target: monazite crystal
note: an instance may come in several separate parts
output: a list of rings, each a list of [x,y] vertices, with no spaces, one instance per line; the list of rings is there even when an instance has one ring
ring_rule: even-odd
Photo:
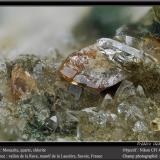
[[[36,83],[36,82],[29,73],[29,72],[23,70],[19,65],[15,65],[15,66],[12,71],[11,76],[11,89],[14,99],[16,100],[18,99],[27,92],[29,92],[36,89],[37,88]]]
[[[64,78],[67,81],[75,85],[79,85],[84,87],[86,88],[93,89],[99,92],[103,91],[117,84],[123,80],[129,77],[130,76],[126,74],[126,70],[126,66],[142,64],[146,64],[154,62],[158,61],[157,60],[157,59],[153,57],[153,56],[138,48],[133,47],[134,41],[135,41],[134,37],[129,37],[128,35],[126,42],[120,42],[116,40],[108,38],[103,38],[99,39],[96,43],[88,47],[84,48],[79,51],[72,54],[67,58],[61,66],[59,70],[60,76]],[[127,71],[128,72],[130,72],[134,69],[130,68]]]
[[[125,77],[125,73],[120,69],[113,64],[115,63],[110,62],[106,55],[101,52],[100,51],[97,47],[97,43],[93,45],[85,48],[81,50],[70,55],[64,62],[61,66],[59,70],[60,76],[64,79],[68,81],[73,84],[83,86],[83,87],[96,90],[98,92],[100,92],[122,81]]]

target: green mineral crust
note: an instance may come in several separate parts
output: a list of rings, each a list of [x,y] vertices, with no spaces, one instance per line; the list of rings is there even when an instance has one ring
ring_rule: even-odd
[[[143,19],[140,23],[133,24],[122,26],[126,20],[122,18],[116,26],[116,33],[111,32],[107,35],[105,27],[100,29],[101,33],[98,35],[105,37],[93,42],[94,52],[90,47],[86,47],[70,55],[66,58],[63,54],[57,53],[53,55],[48,55],[44,57],[29,54],[16,57],[14,60],[4,59],[0,59],[0,140],[11,141],[152,141],[154,140],[159,141],[160,123],[160,43],[158,38],[159,16],[159,7],[154,7]],[[102,25],[99,19],[101,13],[97,14],[92,11],[89,19],[92,23],[97,23],[98,27]],[[117,15],[123,8],[114,13]],[[97,18],[91,17],[96,14]],[[106,27],[108,22],[104,22]]]

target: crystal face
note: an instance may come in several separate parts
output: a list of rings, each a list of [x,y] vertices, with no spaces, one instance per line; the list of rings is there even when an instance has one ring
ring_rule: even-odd
[[[134,42],[130,39],[132,38],[128,36],[125,43],[120,42],[116,40],[107,38],[102,38],[98,40],[97,39],[97,43],[85,48],[70,55],[67,58],[61,66],[59,70],[60,76],[64,79],[76,85],[80,85],[84,87],[87,87],[91,89],[95,89],[96,91],[100,92],[110,87],[115,85],[123,80],[127,78],[127,74],[125,72],[122,68],[127,65],[130,64],[136,64],[154,62],[156,61],[156,59],[150,55],[134,47],[131,47]]]
[[[110,62],[108,58],[97,48],[97,44],[92,44],[94,45],[85,48],[79,51],[72,54],[66,59],[62,65],[59,70],[60,76],[71,83],[85,87],[96,90],[98,92],[100,92],[118,83],[124,79],[126,78],[125,73],[120,69]]]
[[[37,88],[36,86],[36,82],[28,72],[23,70],[19,65],[16,65],[12,71],[11,76],[11,86],[13,95],[15,99],[18,99],[27,92],[29,92],[36,89]]]

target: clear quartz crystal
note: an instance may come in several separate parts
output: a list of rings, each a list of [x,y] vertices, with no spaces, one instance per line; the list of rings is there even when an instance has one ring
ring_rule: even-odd
[[[144,116],[141,110],[141,109],[134,105],[130,105],[132,104],[121,102],[123,103],[119,104],[118,108],[118,112],[119,114],[123,114],[125,118],[125,120],[126,120],[130,119],[134,121],[138,118],[139,119],[144,119]]]
[[[126,36],[124,40],[124,43],[120,42],[119,41],[108,38],[102,38],[98,40],[97,41],[97,48],[111,60],[111,61],[120,63],[133,62],[137,63],[142,61],[145,62],[149,62],[158,61],[155,58],[147,53],[143,53],[145,52],[142,50],[136,49],[138,48],[133,47],[135,43],[135,38],[130,36]]]
[[[133,131],[136,132],[143,132],[148,130],[145,124],[143,124],[145,123],[141,121],[137,121],[134,126]]]
[[[144,53],[137,49],[129,46],[125,44],[109,38],[102,38],[98,40],[97,43],[98,48],[101,48],[99,49],[104,51],[107,56],[108,52],[107,52],[108,50],[105,51],[105,49],[114,48],[120,51],[127,53],[131,56],[133,57],[133,56],[137,58],[142,59],[144,57]]]

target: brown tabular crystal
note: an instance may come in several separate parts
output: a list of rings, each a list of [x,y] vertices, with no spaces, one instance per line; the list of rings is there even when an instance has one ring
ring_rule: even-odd
[[[19,65],[15,65],[15,66],[12,71],[11,76],[11,89],[14,99],[16,100],[18,99],[27,92],[34,90],[37,88],[36,83],[36,82],[29,73],[29,72],[23,70]]]
[[[118,68],[112,63],[109,60],[102,52],[100,52],[96,45],[97,44],[94,44],[90,46],[80,50],[80,51],[73,53],[67,57],[67,58],[61,66],[59,70],[60,76],[67,81],[71,83],[76,85],[80,85],[87,88],[96,90],[96,91],[100,92],[104,90],[109,87],[113,86],[121,81],[125,78],[124,72]]]
[[[60,71],[59,71],[62,77],[67,80],[69,81],[73,81],[73,78],[85,68],[85,64],[86,66],[89,62],[89,58],[93,58],[93,60],[96,56],[96,48],[95,50],[94,46],[89,46],[91,47],[85,48],[77,52],[72,53],[64,62],[61,66]]]

